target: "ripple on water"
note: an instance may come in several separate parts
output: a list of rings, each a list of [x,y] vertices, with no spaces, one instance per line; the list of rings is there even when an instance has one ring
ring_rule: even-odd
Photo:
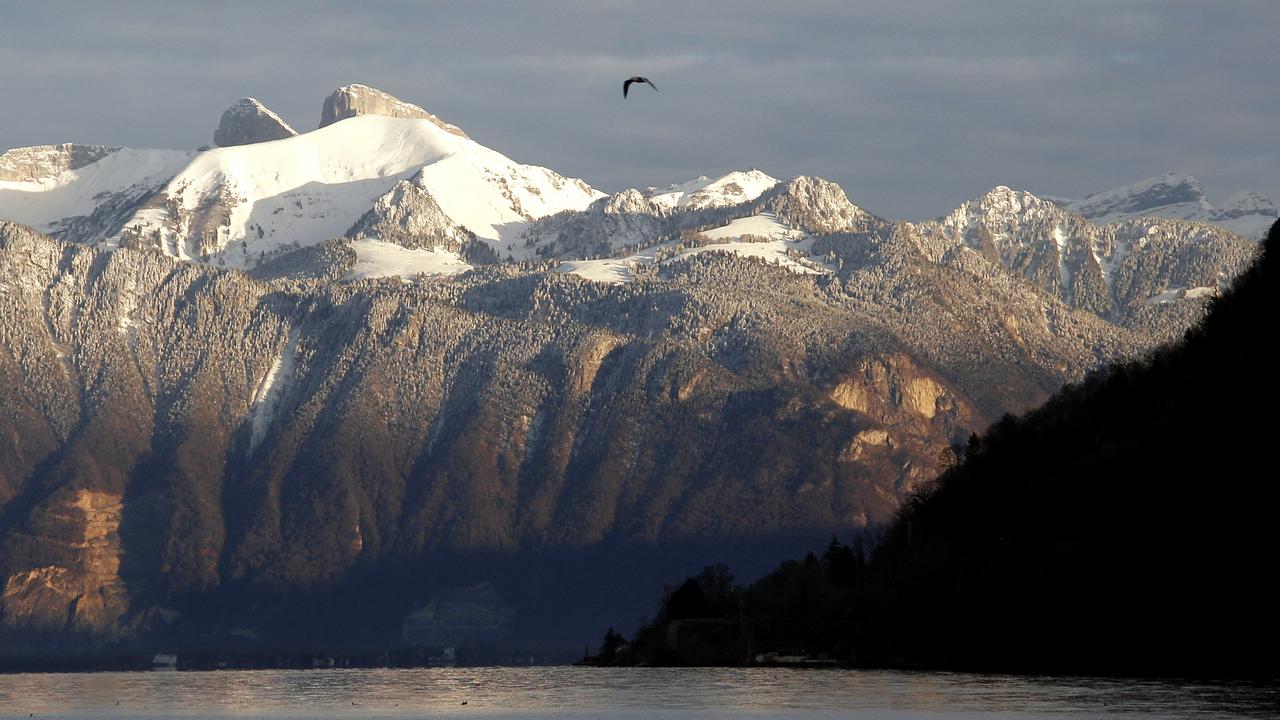
[[[1167,681],[1037,677],[889,671],[751,669],[591,668],[527,668],[374,669],[0,675],[0,717],[131,718],[399,718],[465,715],[486,718],[698,718],[702,720],[735,717],[788,718],[1081,718],[1274,718],[1280,703],[1280,686]]]

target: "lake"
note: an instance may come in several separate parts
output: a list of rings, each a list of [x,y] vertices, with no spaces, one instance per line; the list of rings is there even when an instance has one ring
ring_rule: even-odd
[[[891,671],[754,669],[483,668],[101,673],[0,675],[0,717],[131,718],[402,718],[448,716],[494,718],[734,718],[1129,718],[1275,718],[1280,707],[1280,685],[1042,677]]]

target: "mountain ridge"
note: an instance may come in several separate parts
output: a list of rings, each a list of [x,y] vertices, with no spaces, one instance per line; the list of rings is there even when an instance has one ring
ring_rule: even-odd
[[[323,634],[330,625],[369,630],[369,643],[396,644],[400,622],[417,627],[436,597],[462,597],[463,577],[490,583],[526,627],[583,627],[568,609],[553,622],[533,583],[544,555],[649,548],[656,557],[670,544],[850,530],[880,523],[956,458],[957,444],[1007,413],[1024,410],[1104,363],[1141,355],[1186,333],[1212,297],[1256,256],[1258,245],[1212,225],[1144,218],[1104,226],[1029,194],[998,187],[935,222],[892,222],[858,207],[836,183],[806,175],[781,182],[756,171],[609,196],[545,168],[522,165],[428,119],[362,113],[294,137],[200,152],[105,150],[94,162],[66,148],[28,153],[47,178],[0,182],[0,216],[23,216],[35,227],[0,222],[0,227],[0,584],[0,634],[14,653],[37,652],[43,638],[77,653],[107,646],[243,641],[256,649]],[[329,592],[361,602],[287,619],[290,635],[250,610],[272,597],[314,598]],[[458,569],[478,553],[520,571],[508,579]],[[564,593],[585,594],[604,555],[592,571],[561,582]]]

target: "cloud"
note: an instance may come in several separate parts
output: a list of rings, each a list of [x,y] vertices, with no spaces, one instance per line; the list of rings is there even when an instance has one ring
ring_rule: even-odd
[[[1280,5],[1270,2],[1159,2],[1116,0],[1063,3],[989,2],[975,5],[929,0],[886,11],[879,3],[819,2],[476,2],[462,3],[385,2],[55,3],[0,2],[0,90],[9,113],[0,128],[0,148],[68,140],[188,148],[208,143],[221,111],[239,97],[253,94],[300,129],[316,126],[323,97],[338,85],[357,81],[379,86],[461,125],[475,138],[521,161],[546,165],[609,190],[677,181],[752,165],[780,176],[815,174],[840,182],[857,203],[889,216],[921,217],[939,214],[999,183],[1069,197],[1171,170],[1194,171],[1217,198],[1243,188],[1280,196],[1280,165],[1271,147],[1280,99],[1270,88],[1280,52],[1270,29],[1280,25]],[[620,81],[636,72],[653,78],[662,91],[622,101]]]

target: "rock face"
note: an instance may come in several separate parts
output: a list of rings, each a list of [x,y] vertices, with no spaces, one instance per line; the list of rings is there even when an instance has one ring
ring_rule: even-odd
[[[456,126],[446,123],[417,105],[404,102],[393,96],[375,88],[360,84],[352,84],[336,89],[324,102],[321,119],[319,127],[323,128],[340,120],[361,115],[380,115],[388,117],[426,119],[448,132],[463,137],[467,137],[465,133]]]
[[[240,100],[224,112],[214,135],[214,141],[217,146],[222,147],[245,145],[282,139],[299,134],[277,115],[254,98],[248,97]]]
[[[98,145],[66,144],[36,146],[12,149],[0,156],[0,181],[21,182],[37,182],[55,179],[64,171],[78,169],[95,162],[121,149],[120,148]]]

